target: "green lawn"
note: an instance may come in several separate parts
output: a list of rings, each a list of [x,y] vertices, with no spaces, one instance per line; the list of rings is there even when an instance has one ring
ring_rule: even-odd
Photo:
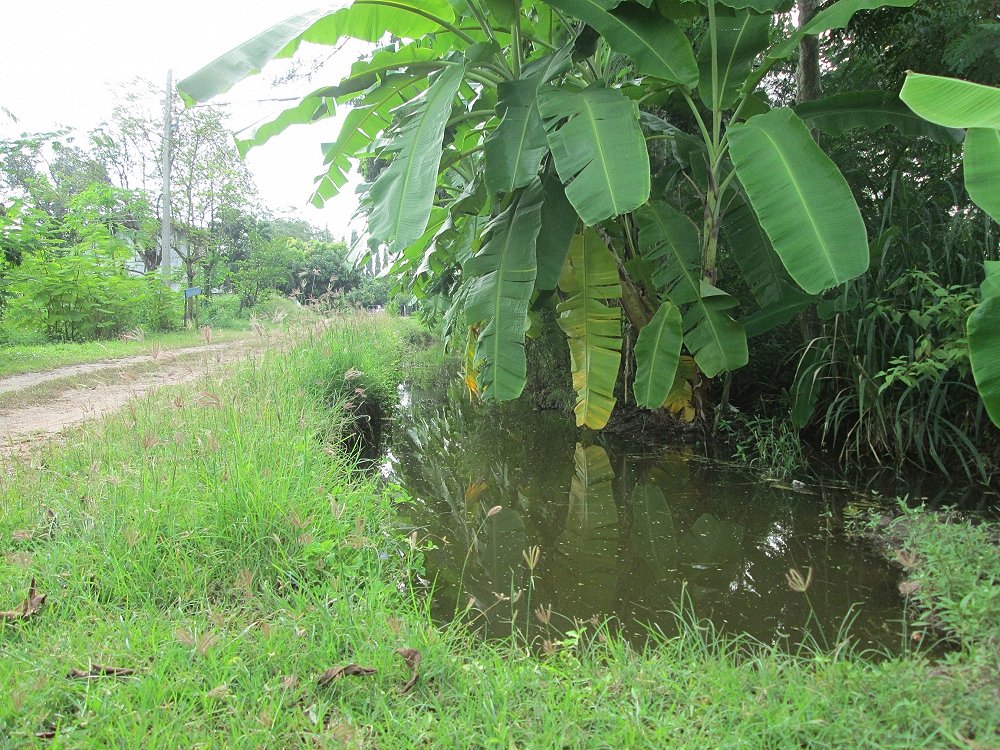
[[[520,641],[479,644],[461,625],[441,626],[430,622],[426,594],[412,583],[421,568],[421,553],[392,530],[393,509],[400,492],[358,472],[337,447],[348,412],[339,392],[387,398],[402,371],[413,372],[406,350],[418,338],[408,321],[368,317],[347,320],[287,353],[273,352],[227,379],[154,395],[108,419],[82,428],[36,462],[0,476],[0,610],[19,605],[33,577],[47,600],[36,616],[0,624],[0,747],[285,748],[848,748],[997,747],[996,646],[973,636],[941,666],[918,657],[866,660],[843,650],[789,656],[763,646],[718,638],[691,622],[679,636],[639,654],[597,626],[551,645],[549,656],[537,657]],[[396,651],[400,647],[420,650],[419,681],[404,694],[410,672]],[[94,664],[136,670],[123,677],[70,678],[71,670],[92,671]],[[991,586],[963,579],[950,599],[990,596]],[[319,682],[327,669],[354,663],[376,672]]]
[[[164,350],[176,349],[200,345],[205,342],[199,330],[147,335],[143,341],[125,341],[117,339],[82,343],[58,343],[22,346],[0,347],[0,377],[28,372],[41,371],[67,365],[80,364],[136,355],[148,355],[156,344]],[[212,343],[220,343],[249,335],[247,331],[233,330],[212,330]]]

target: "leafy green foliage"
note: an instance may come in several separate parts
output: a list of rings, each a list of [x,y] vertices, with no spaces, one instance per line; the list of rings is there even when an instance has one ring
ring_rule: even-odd
[[[683,338],[682,320],[679,308],[669,301],[662,304],[648,325],[641,330],[635,345],[637,368],[633,389],[637,404],[654,410],[664,404],[673,385],[678,366]]]

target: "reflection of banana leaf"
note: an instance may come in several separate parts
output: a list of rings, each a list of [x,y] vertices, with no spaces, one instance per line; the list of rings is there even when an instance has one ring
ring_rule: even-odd
[[[658,580],[668,579],[676,569],[676,540],[672,515],[662,492],[655,486],[648,484],[636,484],[631,495],[632,519],[632,546],[635,553],[649,562],[656,574]]]
[[[510,508],[505,508],[485,521],[484,533],[478,536],[476,542],[476,554],[479,565],[473,574],[473,580],[480,584],[472,594],[482,599],[489,592],[509,593],[512,587],[516,590],[522,583],[524,562],[522,551],[528,547],[526,537],[525,526],[520,514]],[[483,589],[490,589],[486,593]]]
[[[568,521],[569,528],[580,533],[590,525],[591,507],[599,507],[609,503],[614,508],[611,480],[615,477],[609,458],[605,450],[599,446],[593,445],[586,448],[577,443],[574,456],[575,473],[571,482]]]
[[[556,609],[565,615],[587,618],[591,615],[612,612],[618,584],[616,553],[619,542],[618,511],[613,498],[612,483],[614,475],[607,453],[599,446],[582,447],[578,443],[575,454],[575,473],[571,483],[567,528],[556,541],[556,553],[552,574],[563,586],[557,593]]]

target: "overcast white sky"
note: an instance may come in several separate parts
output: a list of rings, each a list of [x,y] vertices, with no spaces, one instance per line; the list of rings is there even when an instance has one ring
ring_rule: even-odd
[[[172,68],[175,82],[269,26],[299,12],[328,4],[318,0],[171,0],[167,2],[137,0],[0,0],[0,104],[19,119],[15,124],[0,112],[0,138],[65,126],[85,131],[110,118],[116,85],[140,76],[165,85],[167,70]],[[322,170],[321,142],[334,140],[343,112],[328,122],[293,128],[249,153],[248,163],[255,176],[264,204],[280,213],[291,212],[320,226],[327,226],[335,236],[347,236],[347,223],[357,204],[351,186],[321,210],[308,206],[314,176]],[[220,102],[232,102],[230,124],[236,130],[295,103],[253,102],[257,99],[306,93],[347,71],[361,47],[343,51],[316,79],[275,90],[269,85],[273,75],[284,69],[282,61],[216,99]]]

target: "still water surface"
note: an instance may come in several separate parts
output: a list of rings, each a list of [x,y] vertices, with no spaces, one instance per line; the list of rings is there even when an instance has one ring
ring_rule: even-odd
[[[433,616],[443,622],[466,610],[488,638],[510,634],[512,618],[532,637],[553,638],[591,618],[611,618],[634,643],[644,642],[649,627],[673,633],[678,600],[686,600],[698,617],[709,619],[718,629],[792,646],[802,640],[804,625],[818,642],[834,645],[846,620],[855,645],[900,649],[903,605],[896,588],[898,577],[882,560],[843,533],[844,510],[857,497],[843,490],[774,486],[726,464],[709,462],[685,448],[652,449],[578,430],[565,414],[534,411],[526,400],[495,406],[475,405],[456,383],[425,388],[402,388],[384,456],[383,474],[404,487],[414,499],[401,510],[400,525],[432,541],[436,548],[426,554],[428,576],[433,582]],[[791,590],[786,575],[791,568],[813,575],[806,595]],[[532,612],[539,607],[552,612],[548,625]],[[538,557],[533,572],[529,566],[536,545]]]

